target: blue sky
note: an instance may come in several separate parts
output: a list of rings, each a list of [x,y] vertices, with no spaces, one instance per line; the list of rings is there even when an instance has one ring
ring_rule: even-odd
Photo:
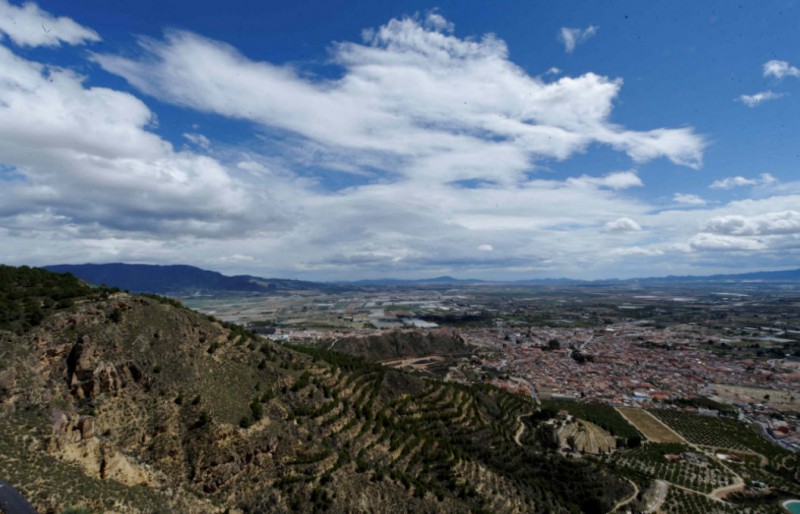
[[[496,279],[559,277],[594,278],[713,273],[797,267],[800,250],[800,36],[795,26],[800,14],[797,2],[444,2],[130,2],[88,1],[27,3],[0,0],[0,263],[40,265],[67,262],[187,263],[225,272],[317,279],[406,278],[442,275]]]

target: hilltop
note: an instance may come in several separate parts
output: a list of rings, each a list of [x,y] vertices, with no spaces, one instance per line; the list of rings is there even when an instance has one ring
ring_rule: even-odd
[[[24,494],[40,512],[60,512],[69,507],[85,507],[96,512],[369,512],[379,505],[381,512],[604,512],[632,492],[630,484],[592,460],[565,460],[540,442],[541,419],[526,415],[539,410],[529,399],[490,387],[448,384],[385,368],[350,355],[329,351],[287,347],[264,340],[240,328],[188,310],[173,300],[89,287],[70,277],[37,270],[1,267],[5,302],[20,315],[0,326],[0,468],[3,479]],[[28,320],[25,313],[37,307],[40,314]],[[54,295],[66,296],[61,304]]]

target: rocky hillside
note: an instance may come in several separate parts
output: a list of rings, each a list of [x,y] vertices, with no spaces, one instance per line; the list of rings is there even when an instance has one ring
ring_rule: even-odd
[[[0,477],[23,493],[41,513],[60,513],[67,509],[84,507],[93,512],[604,512],[630,492],[630,485],[589,461],[567,461],[539,445],[536,422],[526,414],[537,409],[529,400],[487,387],[467,387],[426,380],[340,353],[282,347],[189,310],[170,300],[77,287],[63,304],[49,301],[48,291],[30,283],[9,296],[8,304],[38,306],[42,316],[0,333]]]

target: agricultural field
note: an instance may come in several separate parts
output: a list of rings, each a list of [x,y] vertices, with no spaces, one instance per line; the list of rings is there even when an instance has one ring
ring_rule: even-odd
[[[750,426],[732,419],[702,416],[686,412],[667,410],[654,410],[653,414],[683,435],[691,443],[712,447],[741,451],[737,455],[744,460],[742,464],[731,463],[730,467],[735,470],[746,480],[756,480],[796,494],[800,493],[800,455],[788,451],[770,442]]]
[[[696,453],[690,446],[684,444],[670,443],[649,443],[637,449],[612,454],[609,458],[609,462],[650,479],[660,479],[702,493],[709,493],[715,489],[735,484],[736,477],[713,459],[705,455]],[[671,461],[665,456],[670,455],[688,455],[694,458],[682,457],[675,461]]]
[[[781,490],[800,496],[800,484],[796,483],[784,476],[778,474],[772,473],[762,466],[761,457],[753,454],[741,453],[734,453],[743,460],[739,463],[729,462],[726,464],[730,469],[741,476],[746,483],[753,481],[762,482],[771,488],[775,488]]]
[[[779,463],[788,456],[793,454],[770,442],[753,428],[739,421],[728,418],[704,416],[681,411],[653,409],[651,413],[685,438],[690,443],[714,447],[755,452],[769,459],[770,463]]]
[[[683,438],[644,409],[627,407],[618,407],[616,410],[629,422],[634,426],[650,441],[657,443],[679,443],[683,442]]]

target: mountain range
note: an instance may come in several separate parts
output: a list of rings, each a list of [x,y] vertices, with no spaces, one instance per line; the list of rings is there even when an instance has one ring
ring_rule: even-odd
[[[246,275],[226,276],[220,273],[186,265],[157,265],[111,263],[105,264],[60,265],[44,266],[48,271],[60,273],[69,273],[80,279],[93,284],[104,285],[134,292],[141,292],[161,294],[171,294],[196,291],[217,292],[240,292],[265,293],[289,290],[317,289],[325,285],[311,282],[286,279],[264,278]]]
[[[217,272],[186,265],[157,265],[110,263],[104,264],[57,265],[43,267],[50,271],[70,274],[91,284],[104,285],[134,292],[144,292],[162,294],[189,294],[199,292],[209,292],[216,293],[231,292],[263,294],[294,290],[337,290],[366,287],[444,286],[494,284],[521,285],[610,285],[617,284],[650,285],[690,284],[690,285],[763,282],[767,283],[788,282],[800,282],[800,269],[777,271],[764,271],[736,274],[722,274],[707,276],[674,276],[625,279],[607,279],[590,281],[571,279],[536,279],[513,281],[489,281],[474,279],[459,279],[448,276],[411,280],[388,278],[332,282],[319,282],[274,278],[265,278],[248,275],[227,276]]]

